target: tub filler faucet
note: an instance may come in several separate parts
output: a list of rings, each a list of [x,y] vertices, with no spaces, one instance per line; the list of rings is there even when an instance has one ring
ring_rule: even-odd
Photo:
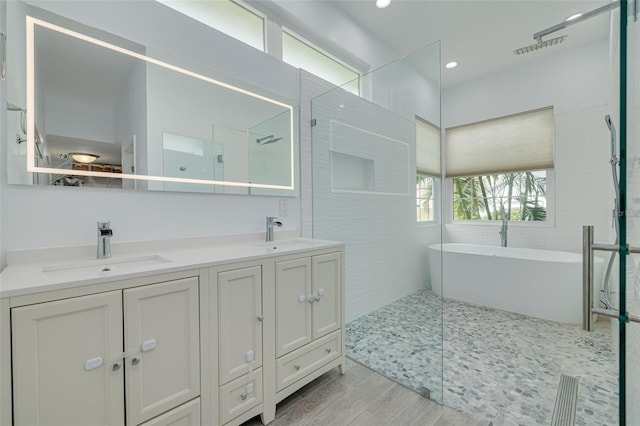
[[[98,231],[97,232],[98,237],[97,248],[97,259],[111,258],[110,242],[113,232],[110,227],[110,222],[97,222]]]
[[[508,223],[508,219],[507,217],[503,206],[500,206],[500,211],[502,219],[502,223],[501,228],[499,232],[501,240],[501,246],[503,247],[507,247],[507,241]]]
[[[276,221],[276,217],[266,217],[266,237],[265,241],[270,242],[270,241],[274,241],[274,226],[280,227],[282,226],[282,222],[278,221]]]

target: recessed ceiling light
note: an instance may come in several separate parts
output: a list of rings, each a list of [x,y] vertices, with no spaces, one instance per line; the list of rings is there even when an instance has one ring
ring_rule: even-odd
[[[584,14],[580,13],[579,13],[572,15],[565,20],[566,22],[574,20],[582,16]]]
[[[454,61],[450,61],[444,66],[448,69],[451,69],[456,67],[458,66],[458,62]]]
[[[381,9],[389,6],[391,2],[391,0],[376,0],[376,7]]]

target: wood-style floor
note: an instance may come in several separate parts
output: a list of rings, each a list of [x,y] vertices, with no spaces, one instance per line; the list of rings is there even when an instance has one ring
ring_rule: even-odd
[[[424,398],[412,391],[349,359],[345,375],[340,375],[337,369],[332,370],[301,389],[278,404],[275,421],[269,424],[275,426],[295,425],[308,426],[441,426],[447,425],[464,426],[486,426],[487,422],[481,422],[451,408],[443,406]],[[262,426],[259,416],[246,422],[243,426]]]

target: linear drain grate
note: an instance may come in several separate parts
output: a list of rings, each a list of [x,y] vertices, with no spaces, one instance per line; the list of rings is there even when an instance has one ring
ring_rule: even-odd
[[[574,426],[576,419],[576,411],[578,395],[578,379],[574,377],[562,374],[560,380],[551,422],[550,426]]]

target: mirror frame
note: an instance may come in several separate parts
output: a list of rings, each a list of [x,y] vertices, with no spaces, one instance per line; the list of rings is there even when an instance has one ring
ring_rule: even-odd
[[[158,66],[252,97],[284,108],[288,110],[290,121],[290,185],[276,185],[245,182],[210,180],[160,176],[74,170],[73,175],[152,181],[187,183],[230,186],[239,187],[295,191],[295,152],[294,129],[294,106],[289,105],[267,97],[198,73],[112,44],[46,21],[27,15],[26,20],[26,67],[27,75],[26,86],[27,133],[26,137],[27,161],[27,172],[42,173],[59,173],[60,169],[55,168],[39,167],[35,164],[35,57],[35,28],[39,26],[68,35]]]

